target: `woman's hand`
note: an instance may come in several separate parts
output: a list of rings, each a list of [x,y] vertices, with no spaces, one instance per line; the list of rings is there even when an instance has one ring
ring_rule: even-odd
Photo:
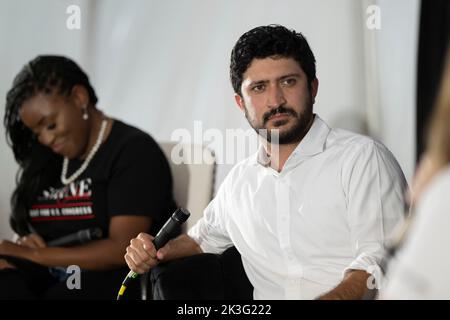
[[[32,254],[35,249],[19,245],[10,241],[6,240],[0,240],[0,255],[6,255],[20,258],[27,259]]]
[[[31,233],[26,236],[20,237],[17,241],[16,243],[22,246],[24,246],[30,248],[45,248],[46,244],[44,240],[38,234],[34,233]]]

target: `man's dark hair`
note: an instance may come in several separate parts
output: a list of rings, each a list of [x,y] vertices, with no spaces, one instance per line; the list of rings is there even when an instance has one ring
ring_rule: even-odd
[[[231,82],[235,93],[241,95],[241,87],[243,79],[243,75],[250,65],[253,59],[262,59],[274,56],[292,58],[297,61],[307,77],[309,89],[312,82],[316,77],[315,58],[305,37],[300,33],[298,33],[294,30],[290,30],[282,25],[270,25],[257,27],[247,32],[240,37],[236,43],[231,53],[230,72]]]

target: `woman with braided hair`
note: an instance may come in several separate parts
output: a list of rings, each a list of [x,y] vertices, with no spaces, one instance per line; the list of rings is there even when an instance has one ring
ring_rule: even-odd
[[[14,80],[11,88],[7,94],[4,122],[7,138],[19,167],[16,186],[11,199],[12,211],[10,219],[11,226],[19,238],[14,242],[3,240],[0,245],[0,298],[77,298],[114,299],[127,269],[123,258],[125,250],[131,239],[141,232],[155,233],[174,209],[170,168],[160,148],[148,134],[121,121],[108,117],[96,107],[97,97],[88,77],[75,62],[63,56],[38,56],[23,67]],[[86,242],[64,243],[57,239],[93,229],[103,237]],[[68,285],[68,266],[77,266],[80,271],[80,282],[75,287]]]

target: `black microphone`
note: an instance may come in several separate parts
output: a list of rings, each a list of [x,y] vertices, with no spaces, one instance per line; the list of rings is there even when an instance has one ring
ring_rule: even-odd
[[[154,238],[153,243],[156,249],[157,250],[164,246],[165,244],[179,232],[182,224],[188,219],[190,215],[189,211],[183,208],[178,208],[166,222]]]
[[[177,234],[180,229],[181,225],[189,218],[190,212],[186,209],[182,208],[178,208],[167,221],[160,230],[152,241],[154,245],[156,250],[160,249],[162,247],[172,238]],[[130,282],[139,275],[131,270],[127,275],[123,282],[118,294],[117,299],[118,301],[122,297],[124,292],[128,286]]]
[[[102,230],[99,228],[90,228],[88,229],[84,229],[79,231],[47,242],[47,246],[68,246],[78,244],[82,244],[94,240],[101,239],[103,234]]]

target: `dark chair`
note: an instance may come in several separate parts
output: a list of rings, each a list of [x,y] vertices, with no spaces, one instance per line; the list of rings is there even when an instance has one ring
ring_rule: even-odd
[[[238,300],[249,300],[253,299],[253,288],[246,275],[243,267],[241,257],[235,247],[231,247],[220,255],[207,253],[200,254],[175,260],[159,265],[152,270],[150,274],[150,279],[152,291],[152,296],[154,300],[225,300],[229,299]]]

